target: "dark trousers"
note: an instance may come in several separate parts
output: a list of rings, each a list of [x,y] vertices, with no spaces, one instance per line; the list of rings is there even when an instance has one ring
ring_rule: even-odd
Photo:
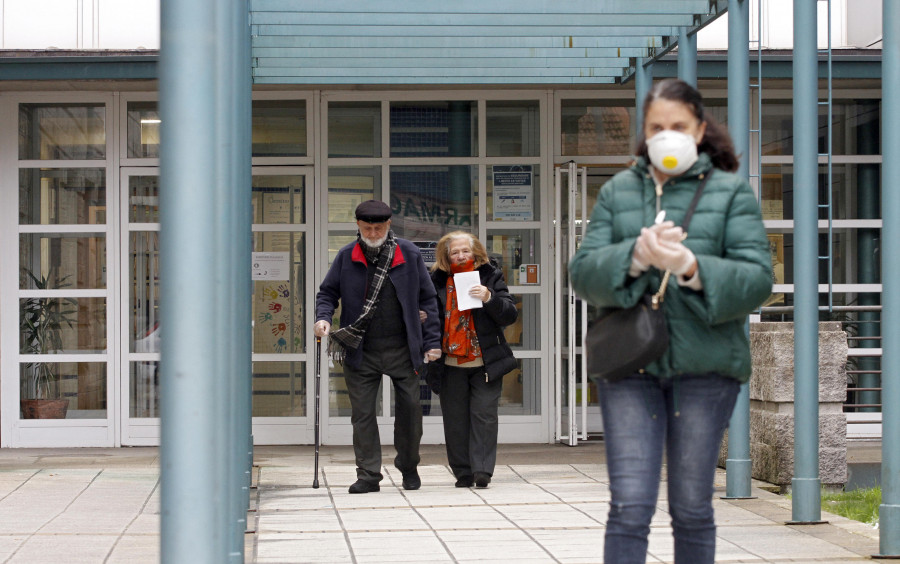
[[[394,445],[397,451],[394,464],[402,473],[416,469],[420,459],[419,450],[422,434],[422,411],[420,401],[419,376],[411,365],[408,349],[405,342],[400,346],[365,348],[360,369],[355,370],[345,364],[344,371],[351,407],[351,421],[353,428],[353,442],[357,468],[357,478],[376,483],[381,482],[382,453],[376,413],[379,388],[385,373],[392,379],[395,393]]]
[[[445,440],[449,466],[457,478],[470,477],[476,472],[483,472],[492,476],[496,462],[498,431],[498,408],[502,385],[502,378],[486,383],[484,367],[466,368],[447,366],[441,384],[440,401],[443,417]]]

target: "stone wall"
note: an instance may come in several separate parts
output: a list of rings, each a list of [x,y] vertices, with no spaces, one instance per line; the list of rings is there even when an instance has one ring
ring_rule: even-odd
[[[750,406],[750,452],[752,477],[781,486],[790,485],[793,474],[794,450],[794,332],[793,323],[751,323],[750,336],[753,370],[749,386]],[[840,486],[847,482],[846,448],[846,417],[843,412],[843,405],[846,395],[846,365],[848,350],[846,335],[841,329],[841,322],[819,322],[819,469],[821,483],[826,486]],[[727,454],[727,435],[720,456],[720,464],[724,465]]]

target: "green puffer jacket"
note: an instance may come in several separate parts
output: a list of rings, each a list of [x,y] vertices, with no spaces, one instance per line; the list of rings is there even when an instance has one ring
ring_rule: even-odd
[[[751,374],[749,343],[744,330],[746,317],[770,295],[772,286],[771,258],[758,203],[748,183],[732,174],[717,169],[709,180],[697,205],[684,243],[696,256],[703,288],[699,292],[677,284],[674,274],[670,279],[664,305],[670,337],[669,348],[660,359],[646,367],[645,371],[664,379],[683,373],[716,373],[746,382]],[[570,276],[575,292],[590,304],[600,308],[632,307],[643,293],[657,291],[663,274],[653,267],[635,279],[628,275],[635,242],[642,227],[651,225],[657,213],[656,186],[642,157],[630,168],[617,174],[602,187],[583,242],[569,264]],[[664,183],[658,207],[666,211],[666,219],[680,225],[699,184],[699,176],[713,169],[709,158],[704,152],[687,172]],[[615,350],[600,353],[615,354]]]

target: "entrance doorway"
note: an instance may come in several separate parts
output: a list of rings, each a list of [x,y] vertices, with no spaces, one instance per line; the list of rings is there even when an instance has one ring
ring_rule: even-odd
[[[573,293],[568,275],[568,263],[580,245],[590,221],[590,216],[602,185],[622,167],[580,165],[574,161],[555,166],[555,230],[557,286],[556,308],[559,313],[555,327],[557,347],[554,352],[555,376],[554,382],[556,403],[556,440],[571,446],[603,433],[596,387],[587,375],[585,357],[584,338],[589,320],[594,314],[593,308]]]

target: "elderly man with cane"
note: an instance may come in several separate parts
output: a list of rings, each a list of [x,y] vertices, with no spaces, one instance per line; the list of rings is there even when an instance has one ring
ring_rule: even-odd
[[[332,358],[343,364],[350,401],[354,448],[357,467],[357,481],[349,487],[349,493],[366,493],[380,491],[382,457],[376,411],[379,387],[384,373],[391,378],[395,392],[395,412],[394,443],[397,453],[394,464],[401,473],[403,489],[416,490],[422,485],[417,469],[422,431],[422,412],[420,401],[419,375],[425,362],[439,359],[441,342],[435,290],[418,248],[411,242],[395,237],[390,229],[392,212],[388,205],[378,199],[360,203],[355,212],[359,231],[357,240],[339,251],[317,293],[315,333],[317,337],[329,336],[328,351]],[[331,331],[330,322],[340,301],[342,307],[339,330]]]

